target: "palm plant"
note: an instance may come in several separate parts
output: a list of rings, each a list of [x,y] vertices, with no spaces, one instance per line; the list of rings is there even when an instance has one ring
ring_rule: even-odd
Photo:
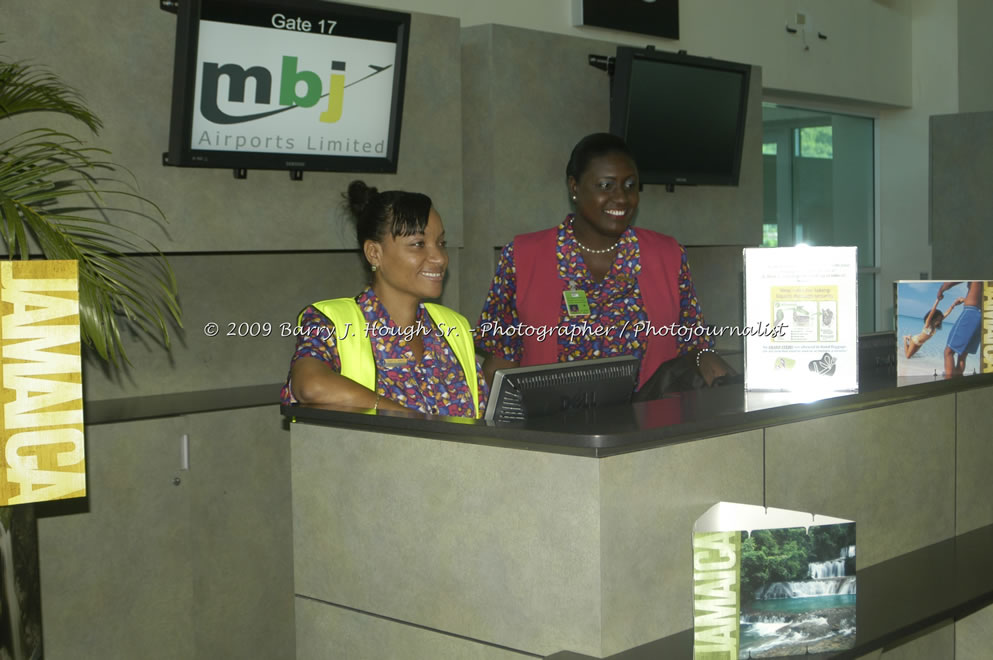
[[[175,276],[164,255],[149,241],[111,221],[112,217],[133,216],[153,221],[165,220],[158,206],[138,194],[128,172],[108,160],[109,151],[88,145],[68,133],[46,127],[26,129],[9,137],[0,132],[0,231],[10,259],[31,259],[32,246],[46,258],[78,261],[81,340],[115,368],[128,361],[121,339],[122,318],[169,348],[169,323],[182,327]],[[83,122],[95,135],[103,124],[87,107],[79,93],[46,69],[34,64],[0,58],[0,120],[30,113],[54,112]]]

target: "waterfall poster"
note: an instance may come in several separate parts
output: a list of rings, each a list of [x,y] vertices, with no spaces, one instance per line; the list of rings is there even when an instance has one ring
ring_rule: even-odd
[[[982,373],[993,373],[993,281],[943,281],[917,280],[913,281],[898,281],[894,284],[897,369],[899,379],[945,378]]]
[[[695,522],[693,533],[694,660],[718,660],[801,656],[817,653],[833,653],[854,647],[856,626],[855,522],[803,512],[723,502],[716,504]]]

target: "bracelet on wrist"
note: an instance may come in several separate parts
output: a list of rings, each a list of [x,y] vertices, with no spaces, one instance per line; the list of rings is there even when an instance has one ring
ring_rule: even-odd
[[[713,353],[717,356],[717,351],[713,349],[709,348],[698,349],[695,359],[696,365],[698,369],[700,366],[700,360],[701,356],[705,353]]]

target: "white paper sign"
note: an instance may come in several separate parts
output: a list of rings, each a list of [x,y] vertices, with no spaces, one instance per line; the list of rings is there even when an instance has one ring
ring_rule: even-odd
[[[855,247],[796,247],[792,248],[748,248],[744,250],[745,288],[745,326],[764,325],[771,328],[770,332],[748,335],[745,340],[745,389],[779,391],[852,391],[858,388],[857,344],[858,338],[857,299],[857,252]]]

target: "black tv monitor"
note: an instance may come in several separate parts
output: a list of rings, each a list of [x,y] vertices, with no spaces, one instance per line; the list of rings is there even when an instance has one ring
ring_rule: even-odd
[[[167,166],[304,171],[396,172],[410,23],[410,14],[311,0],[180,0],[178,7],[169,149],[162,159]]]
[[[633,355],[496,370],[485,415],[487,421],[513,422],[575,409],[586,409],[631,402],[636,381],[640,360]]]
[[[649,49],[618,47],[613,67],[610,104],[610,131],[624,138],[636,158],[642,184],[712,185],[733,186],[738,184],[746,117],[751,66],[744,64]]]

